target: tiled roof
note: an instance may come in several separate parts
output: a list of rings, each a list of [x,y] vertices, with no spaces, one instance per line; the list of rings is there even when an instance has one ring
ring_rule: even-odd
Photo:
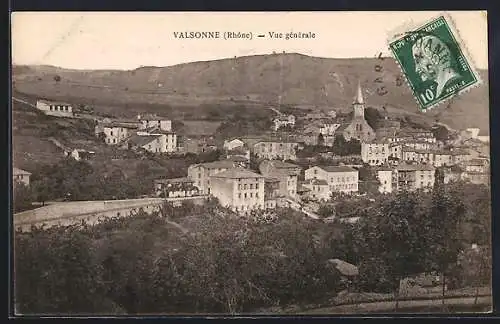
[[[237,179],[238,178],[263,178],[263,176],[257,173],[250,171],[246,169],[238,168],[234,168],[218,173],[217,172],[214,176],[213,174],[212,177],[223,178]]]
[[[350,167],[344,166],[317,166],[325,171],[330,172],[351,172],[358,171],[355,169]]]
[[[342,275],[351,277],[352,276],[356,276],[359,274],[359,270],[356,266],[342,260],[338,259],[329,259],[328,262],[333,265],[335,266],[335,267]]]
[[[237,156],[232,156],[228,157],[228,161],[229,160],[236,162],[245,162],[249,161],[245,157],[236,155]]]
[[[203,163],[197,165],[208,169],[227,168],[232,168],[236,166],[235,162],[230,160],[221,160],[219,161],[218,161]]]
[[[166,121],[170,120],[169,118],[160,116],[157,116],[153,114],[146,114],[140,117],[141,122],[143,120],[149,121],[168,120]]]
[[[31,173],[27,171],[14,167],[13,168],[13,175],[31,175]]]
[[[120,127],[125,128],[136,129],[140,126],[137,124],[126,122],[110,121],[112,122],[106,123],[102,123],[102,126],[105,127]]]
[[[128,142],[141,147],[152,142],[157,139],[161,137],[160,135],[140,135],[134,134],[136,135],[132,135],[128,140]]]
[[[155,179],[154,182],[157,183],[162,183],[166,184],[171,183],[192,183],[194,182],[190,179],[186,177],[183,177],[179,178],[168,178]]]
[[[53,101],[45,99],[38,99],[37,101],[51,105],[59,105],[72,106],[72,104],[65,102],[57,101]]]
[[[292,169],[301,168],[298,165],[290,163],[277,160],[264,160],[269,162],[266,163],[269,163],[276,168],[281,169]],[[265,161],[261,162],[264,163],[264,162]]]

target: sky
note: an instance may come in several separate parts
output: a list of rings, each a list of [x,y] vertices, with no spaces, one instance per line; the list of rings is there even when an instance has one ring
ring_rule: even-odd
[[[240,56],[286,52],[294,52],[312,56],[333,58],[374,57],[381,53],[388,57],[387,40],[391,35],[409,25],[421,25],[440,14],[440,12],[357,12],[191,12],[187,13],[173,12],[14,12],[11,18],[12,46],[12,63],[20,65],[50,65],[75,69],[111,69],[130,70],[142,66],[166,66],[195,61],[203,61]],[[450,16],[476,68],[487,69],[488,63],[487,38],[487,16],[485,11],[450,11]],[[230,31],[252,32],[254,39],[176,39],[172,34],[185,31]],[[315,39],[269,39],[268,32],[288,33],[292,32],[315,33]],[[256,38],[256,34],[266,34],[266,38]]]

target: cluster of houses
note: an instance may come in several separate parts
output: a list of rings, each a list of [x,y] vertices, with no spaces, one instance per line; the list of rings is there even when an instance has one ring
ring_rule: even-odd
[[[325,146],[332,142],[335,135],[342,134],[347,141],[354,138],[361,142],[361,159],[375,174],[378,179],[380,193],[389,193],[400,190],[428,190],[434,186],[437,167],[444,168],[444,183],[459,180],[468,180],[474,183],[489,183],[489,159],[465,144],[445,148],[447,143],[438,142],[431,131],[416,129],[401,129],[399,121],[389,119],[387,115],[376,132],[367,122],[364,115],[365,109],[361,87],[358,87],[353,104],[353,117],[348,121],[335,119],[332,115],[308,116],[307,132],[296,131],[296,135],[282,136],[265,134],[224,140],[223,149],[226,154],[223,160],[192,165],[187,170],[187,177],[174,179],[160,179],[155,184],[157,194],[167,197],[181,197],[201,195],[210,195],[218,198],[222,205],[242,213],[257,209],[266,209],[293,202],[302,202],[307,200],[324,201],[329,200],[333,193],[348,194],[358,194],[360,181],[359,174],[360,165],[351,164],[331,165],[312,165],[304,169],[295,163],[297,150],[308,144],[318,144],[305,142],[302,137],[318,138],[321,133]],[[275,130],[287,125],[295,126],[295,118],[281,116],[274,120]],[[258,171],[249,169],[251,153],[259,160]]]
[[[445,143],[436,139],[431,131],[418,129],[402,129],[399,121],[391,118],[386,114],[375,131],[368,123],[365,117],[365,105],[362,89],[359,83],[352,105],[352,117],[338,116],[335,111],[310,113],[297,118],[303,124],[298,130],[295,116],[280,114],[274,119],[271,133],[225,139],[221,148],[225,154],[222,160],[192,165],[187,169],[187,177],[171,179],[157,179],[154,184],[156,195],[166,197],[191,197],[205,195],[217,197],[222,204],[238,212],[245,212],[256,209],[274,208],[280,204],[308,200],[329,200],[333,193],[356,194],[359,189],[359,164],[345,163],[338,165],[311,165],[304,169],[297,164],[297,151],[307,145],[333,146],[335,136],[342,135],[346,141],[357,139],[361,144],[360,160],[373,170],[379,182],[379,193],[388,193],[399,190],[429,189],[434,185],[436,168],[444,168],[444,183],[460,180],[466,180],[476,183],[489,183],[489,158],[477,149],[490,139],[479,136],[479,129],[468,129],[460,133],[453,142]],[[181,140],[172,128],[172,121],[164,117],[148,114],[129,120],[104,118],[96,123],[95,134],[107,144],[125,149],[144,150],[153,153],[171,153],[182,152],[185,146],[193,146],[197,151],[218,149],[213,137],[203,136],[192,143],[186,138]],[[36,106],[45,113],[63,117],[74,112],[71,105],[39,101]],[[84,158],[88,152],[73,150],[65,153],[79,159]],[[258,171],[249,169],[252,154],[259,162]],[[293,130],[284,133],[278,131],[283,128]]]
[[[172,131],[172,121],[167,118],[154,115],[138,115],[136,120],[111,119],[107,118],[99,121],[95,127],[95,135],[102,138],[106,144],[116,146],[127,149],[138,149],[147,151],[153,153],[175,153],[178,149],[177,137],[176,133]]]

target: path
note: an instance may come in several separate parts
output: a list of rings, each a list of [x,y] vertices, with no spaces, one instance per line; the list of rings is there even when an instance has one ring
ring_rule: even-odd
[[[381,302],[371,302],[355,304],[336,306],[313,309],[300,312],[300,314],[344,314],[349,313],[354,314],[380,312],[394,312],[395,306],[395,301],[383,301]],[[433,299],[419,300],[407,300],[399,302],[399,308],[402,309],[428,307],[438,307],[442,305],[442,298],[431,298]],[[452,306],[460,306],[467,305],[474,306],[475,297],[458,297],[456,298],[449,298],[445,299],[445,305]],[[480,296],[477,301],[477,305],[482,306],[487,306],[492,304],[492,296]]]

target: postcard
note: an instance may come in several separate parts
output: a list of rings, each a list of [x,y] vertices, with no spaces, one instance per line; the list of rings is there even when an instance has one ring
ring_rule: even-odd
[[[339,11],[335,12],[14,12],[11,17],[12,43],[12,98],[13,281],[12,316],[69,317],[159,316],[355,315],[427,313],[487,313],[492,311],[491,210],[487,11]]]

